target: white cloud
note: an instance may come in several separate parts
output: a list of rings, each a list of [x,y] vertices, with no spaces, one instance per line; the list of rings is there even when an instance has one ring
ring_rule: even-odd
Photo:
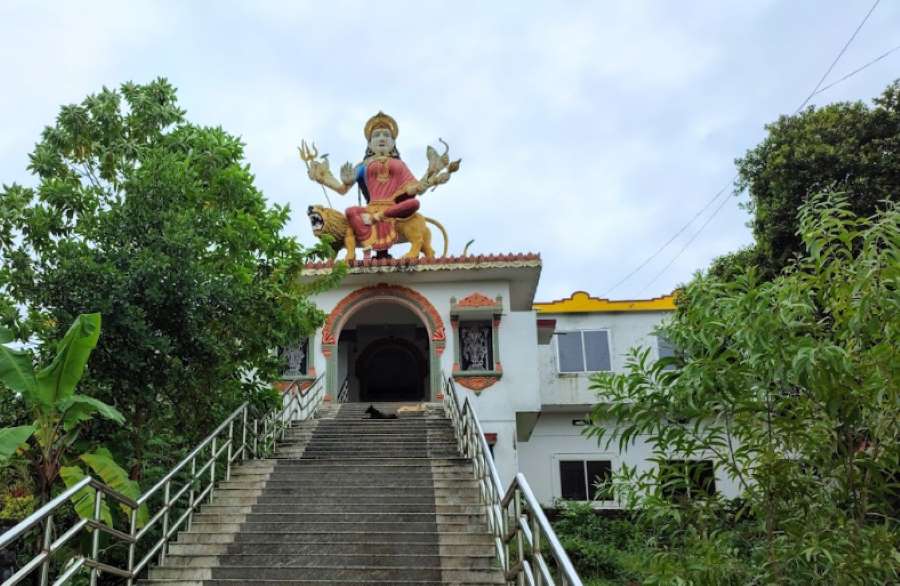
[[[387,4],[270,2],[6,3],[0,6],[0,69],[7,91],[0,93],[0,182],[29,181],[22,168],[42,126],[51,123],[59,105],[126,80],[145,81],[162,74],[176,83],[190,120],[217,125],[242,136],[258,183],[272,201],[291,204],[296,213],[288,229],[311,242],[305,207],[323,200],[320,188],[308,181],[295,149],[301,138],[315,140],[335,168],[345,160],[357,161],[363,152],[362,124],[372,113],[383,108],[400,122],[399,148],[416,175],[424,169],[424,148],[443,136],[464,165],[450,183],[423,197],[423,211],[447,225],[454,253],[471,237],[478,252],[539,250],[545,262],[539,298],[561,297],[578,288],[600,294],[646,258],[699,210],[734,173],[733,160],[763,137],[762,125],[796,106],[862,16],[858,6],[807,0],[787,5],[769,1],[726,5],[716,2],[541,3],[409,2]],[[729,205],[645,295],[657,295],[684,280],[715,257],[750,241],[745,213]],[[900,5],[882,3],[845,59],[856,64],[892,40]],[[879,92],[896,71],[896,58],[823,96],[867,99]],[[657,259],[614,293],[624,297],[636,295],[697,229],[699,221]],[[356,199],[331,196],[337,208]]]

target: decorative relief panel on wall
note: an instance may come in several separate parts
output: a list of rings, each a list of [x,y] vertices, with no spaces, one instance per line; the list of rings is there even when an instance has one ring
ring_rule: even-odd
[[[492,344],[492,328],[490,322],[462,322],[459,327],[461,350],[461,367],[462,371],[475,370],[487,371],[493,369]]]
[[[308,338],[304,338],[294,345],[281,348],[280,357],[287,362],[286,368],[282,373],[282,378],[295,378],[307,375],[308,351],[308,346],[309,342]]]
[[[500,296],[492,298],[477,291],[459,300],[451,297],[451,318],[455,336],[453,377],[460,385],[473,390],[477,393],[497,382],[502,374],[499,357],[499,328],[503,310],[503,302]]]

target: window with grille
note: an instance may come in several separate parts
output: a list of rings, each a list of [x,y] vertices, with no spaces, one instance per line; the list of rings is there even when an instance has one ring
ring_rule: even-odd
[[[611,371],[611,359],[609,339],[609,332],[605,330],[586,330],[580,331],[557,332],[557,347],[559,372],[566,373]]]
[[[663,496],[671,500],[694,498],[700,496],[713,496],[716,492],[714,465],[712,461],[706,460],[668,460],[660,468],[660,479]]]
[[[612,476],[612,462],[607,460],[560,460],[559,465],[561,496],[563,500],[614,500],[609,484]]]

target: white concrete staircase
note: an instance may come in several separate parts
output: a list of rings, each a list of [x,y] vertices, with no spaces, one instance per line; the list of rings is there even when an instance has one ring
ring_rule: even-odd
[[[231,480],[218,486],[213,501],[194,516],[192,527],[171,544],[165,564],[150,570],[149,579],[139,582],[146,585],[215,586],[446,584],[470,585],[503,584],[502,573],[494,562],[494,550],[470,462],[458,455],[452,427],[439,403],[426,403],[420,412],[402,413],[397,419],[369,420],[364,412],[369,402],[323,407],[318,418],[291,428],[272,459],[251,461],[234,469]],[[401,404],[375,403],[377,410],[394,414]]]

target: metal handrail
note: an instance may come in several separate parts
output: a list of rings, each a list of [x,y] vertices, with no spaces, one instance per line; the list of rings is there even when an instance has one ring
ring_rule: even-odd
[[[349,398],[349,390],[350,376],[348,373],[345,377],[337,394],[337,403],[344,403],[348,402]]]
[[[473,461],[474,473],[478,480],[482,500],[487,510],[488,524],[494,540],[497,559],[509,583],[532,586],[552,585],[581,586],[582,582],[523,474],[517,473],[507,489],[503,491],[503,486],[478,417],[468,397],[461,406],[453,380],[448,378],[445,385],[444,406],[453,424],[460,452]],[[544,538],[554,567],[552,569],[543,551]]]
[[[0,550],[12,544],[43,522],[42,550],[0,586],[14,586],[40,568],[40,586],[49,586],[52,555],[86,528],[93,530],[91,554],[75,556],[53,582],[54,586],[66,584],[86,567],[90,570],[90,586],[95,586],[100,572],[126,578],[128,586],[132,585],[142,570],[158,555],[160,564],[165,561],[168,542],[183,526],[190,527],[195,512],[201,504],[212,500],[216,483],[219,478],[230,480],[232,465],[237,461],[269,457],[294,421],[302,421],[314,417],[324,397],[323,377],[319,376],[303,391],[296,382],[285,390],[282,405],[260,416],[252,417],[249,402],[241,405],[151,488],[135,500],[119,493],[95,478],[87,476],[61,493],[8,531],[0,535]],[[80,519],[54,540],[54,517],[79,491],[94,488],[93,513],[90,518]],[[100,532],[108,534],[128,547],[127,568],[119,568],[99,561]],[[130,510],[130,528],[127,533],[103,522],[101,513],[104,496],[123,505]],[[158,523],[162,523],[160,534],[140,560],[136,561],[140,543]],[[159,510],[150,514],[151,501],[161,490],[163,495]],[[146,507],[148,519],[141,528],[137,525],[142,507]],[[189,469],[189,475],[179,486],[175,486],[180,472]],[[224,467],[217,472],[217,465],[221,459]]]

